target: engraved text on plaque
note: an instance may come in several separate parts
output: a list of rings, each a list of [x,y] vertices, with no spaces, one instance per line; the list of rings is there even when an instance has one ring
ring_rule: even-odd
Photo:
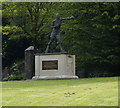
[[[53,60],[49,61],[42,61],[42,70],[57,70],[58,68],[58,60]]]

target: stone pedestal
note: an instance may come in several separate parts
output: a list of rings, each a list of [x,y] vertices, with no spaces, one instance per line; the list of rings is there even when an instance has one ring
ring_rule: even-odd
[[[35,61],[34,52],[34,48],[35,47],[32,46],[28,47],[25,51],[25,67],[26,79],[31,79],[35,74],[35,70],[34,72],[35,68],[34,70],[35,66]]]
[[[65,54],[45,54],[39,55],[41,54],[36,54],[35,57],[35,76],[31,79],[75,79],[79,77],[75,76],[75,55]]]

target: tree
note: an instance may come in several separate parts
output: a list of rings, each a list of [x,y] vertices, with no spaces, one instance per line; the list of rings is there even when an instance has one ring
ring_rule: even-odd
[[[11,62],[15,59],[19,58],[24,57],[24,52],[23,52],[28,46],[32,45],[37,49],[39,45],[40,47],[40,52],[42,52],[45,48],[44,49],[45,44],[43,43],[46,43],[44,38],[45,38],[46,35],[48,35],[49,29],[47,29],[49,24],[48,21],[47,16],[49,17],[50,12],[49,14],[50,7],[52,3],[23,3],[17,3],[14,2],[10,3],[4,3],[2,4],[3,10],[2,9],[3,15],[3,53],[3,57],[4,61],[6,61],[5,63],[9,61],[11,61]],[[19,51],[17,50],[18,48],[19,50]]]

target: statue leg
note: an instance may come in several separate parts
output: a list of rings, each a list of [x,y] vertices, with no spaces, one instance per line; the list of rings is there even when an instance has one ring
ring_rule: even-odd
[[[62,46],[60,40],[60,31],[57,36],[56,35],[58,45],[60,49],[60,52],[65,52],[62,48]]]
[[[45,51],[45,53],[48,53],[49,48],[52,43],[54,39],[54,35],[52,35],[50,40]]]

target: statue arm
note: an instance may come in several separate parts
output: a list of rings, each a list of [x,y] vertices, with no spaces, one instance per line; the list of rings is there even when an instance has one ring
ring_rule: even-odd
[[[74,16],[70,16],[72,17],[62,18],[61,19],[61,20],[65,20],[74,19]]]

